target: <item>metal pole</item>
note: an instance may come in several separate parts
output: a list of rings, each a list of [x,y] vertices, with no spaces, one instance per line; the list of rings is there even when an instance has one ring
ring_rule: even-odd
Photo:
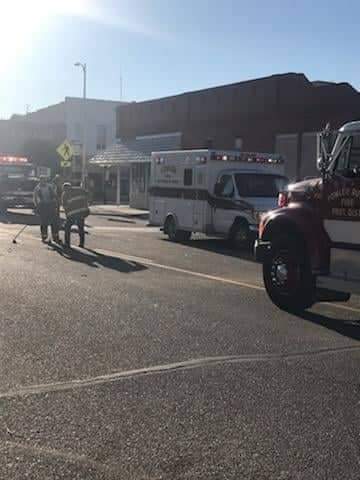
[[[116,198],[116,204],[119,205],[120,205],[121,201],[121,191],[120,184],[121,180],[120,165],[118,165],[117,168],[117,173]]]
[[[83,73],[83,137],[82,160],[82,185],[84,189],[86,186],[86,172],[87,168],[86,161],[86,147],[87,133],[87,129],[86,94],[87,72],[86,62],[82,65]]]

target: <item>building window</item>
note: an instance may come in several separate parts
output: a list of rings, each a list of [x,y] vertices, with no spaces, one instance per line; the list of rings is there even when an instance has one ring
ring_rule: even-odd
[[[185,169],[184,172],[184,186],[190,186],[192,185],[192,181],[193,173],[192,169]]]
[[[105,150],[106,146],[106,126],[104,125],[97,125],[96,130],[96,146],[97,150]]]
[[[243,146],[243,139],[240,137],[236,137],[235,140],[235,149],[237,149],[242,150]]]

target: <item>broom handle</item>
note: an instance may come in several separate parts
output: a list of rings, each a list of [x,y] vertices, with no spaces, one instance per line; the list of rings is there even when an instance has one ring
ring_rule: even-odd
[[[14,240],[16,240],[19,236],[25,229],[28,225],[24,225],[16,235],[15,234]]]

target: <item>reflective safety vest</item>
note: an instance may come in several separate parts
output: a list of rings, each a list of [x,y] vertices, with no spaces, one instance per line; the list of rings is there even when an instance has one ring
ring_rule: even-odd
[[[83,189],[79,187],[72,187],[65,190],[62,197],[62,202],[66,216],[67,217],[85,217],[89,215],[88,198],[87,192]]]

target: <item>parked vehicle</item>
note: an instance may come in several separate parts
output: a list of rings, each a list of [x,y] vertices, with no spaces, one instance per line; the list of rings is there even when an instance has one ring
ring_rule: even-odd
[[[280,156],[273,154],[210,150],[190,150],[185,151],[153,152],[152,157],[152,164],[150,198],[150,223],[163,226],[165,232],[172,241],[181,241],[189,239],[192,232],[197,232],[229,238],[237,245],[246,245],[257,236],[259,218],[262,213],[276,206],[278,193],[284,189],[288,182],[284,174],[284,162]]]
[[[322,177],[300,182],[289,186],[288,190],[279,195],[279,208],[269,213],[262,218],[259,230],[259,237],[255,247],[256,256],[263,264],[263,275],[266,290],[273,302],[281,308],[288,310],[303,310],[320,300],[348,300],[351,293],[360,293],[360,122],[346,123],[335,135],[328,127],[320,134],[320,155],[317,163]]]
[[[33,208],[33,192],[38,180],[34,174],[34,169],[31,163],[24,157],[8,156],[0,156],[0,212],[5,213],[7,209],[20,206],[24,207]]]

